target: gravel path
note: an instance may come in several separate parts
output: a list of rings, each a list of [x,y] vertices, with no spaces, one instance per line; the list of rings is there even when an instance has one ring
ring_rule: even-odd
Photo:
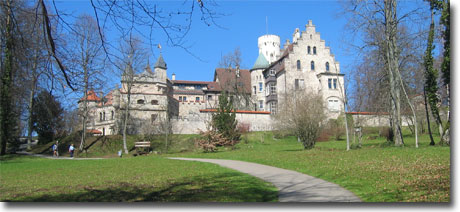
[[[293,171],[270,166],[247,162],[231,160],[215,159],[183,158],[171,157],[171,159],[194,161],[213,163],[218,165],[236,170],[262,179],[263,180],[271,183],[279,189],[279,201],[282,202],[362,202],[359,198],[351,192],[335,184],[307,175]]]

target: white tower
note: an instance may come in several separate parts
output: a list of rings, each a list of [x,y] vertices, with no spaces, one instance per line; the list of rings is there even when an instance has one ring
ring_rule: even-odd
[[[277,59],[280,54],[280,37],[276,35],[263,35],[258,38],[258,43],[259,53],[262,53],[269,63],[273,62]]]

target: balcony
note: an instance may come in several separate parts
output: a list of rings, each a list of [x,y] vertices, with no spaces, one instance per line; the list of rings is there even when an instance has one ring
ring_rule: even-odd
[[[273,101],[277,101],[277,94],[271,94],[266,97],[266,101],[267,103]]]
[[[272,75],[268,75],[268,76],[265,80],[265,82],[266,84],[270,82],[275,82],[276,84],[276,76]]]

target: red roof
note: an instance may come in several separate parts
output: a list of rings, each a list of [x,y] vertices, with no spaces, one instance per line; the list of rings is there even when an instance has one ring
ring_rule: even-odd
[[[89,129],[88,128],[87,133],[96,134],[102,134],[102,132],[98,130],[94,129]]]
[[[87,100],[90,101],[100,101],[100,99],[93,90],[91,90],[87,92]],[[85,100],[84,97],[80,99],[80,101],[84,101]]]
[[[235,69],[218,68],[215,70],[214,81],[216,82],[218,81],[221,90],[225,90],[231,92],[235,92],[235,89],[239,90],[237,91],[242,91],[246,93],[251,93],[251,79],[249,70],[245,69],[240,69],[239,72],[239,76],[237,76],[237,70]]]
[[[239,113],[254,114],[271,114],[271,112],[265,111],[254,111],[240,110],[236,110],[235,113]],[[200,112],[217,112],[217,109],[200,109]]]
[[[346,114],[357,115],[387,115],[390,113],[384,112],[346,112]]]

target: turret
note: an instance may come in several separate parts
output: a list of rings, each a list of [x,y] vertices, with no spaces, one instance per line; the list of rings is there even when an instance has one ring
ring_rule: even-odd
[[[259,53],[262,53],[265,57],[266,60],[270,63],[274,62],[278,57],[280,54],[280,37],[276,35],[264,35],[260,37],[259,36],[258,41]]]
[[[154,66],[155,76],[156,80],[159,82],[161,82],[166,83],[166,79],[167,77],[166,73],[167,69],[167,65],[164,60],[162,56],[162,54],[160,54],[160,55]]]

